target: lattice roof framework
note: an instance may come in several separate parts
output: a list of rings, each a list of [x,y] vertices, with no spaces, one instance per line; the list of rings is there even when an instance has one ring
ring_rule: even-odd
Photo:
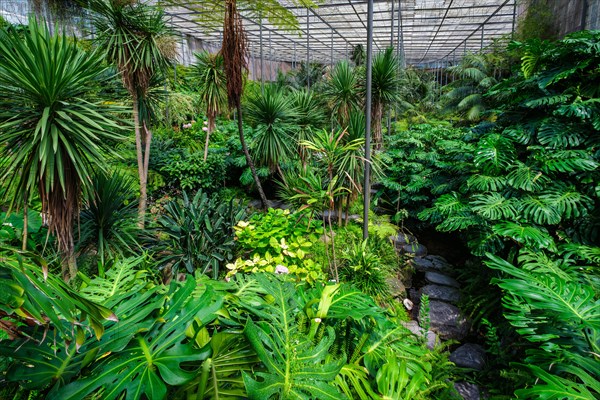
[[[401,51],[407,64],[418,65],[427,65],[454,60],[469,52],[476,52],[489,46],[494,39],[510,34],[514,30],[517,13],[517,0],[384,0],[374,2],[374,51],[381,51],[392,43]],[[309,61],[327,64],[348,58],[354,45],[362,44],[366,49],[367,25],[367,0],[326,0],[317,8],[308,10],[294,5],[288,0],[280,2],[296,15],[300,27],[298,32],[287,32],[264,21],[262,25],[262,50],[265,59],[290,62],[307,61],[307,49]],[[222,35],[220,27],[207,31],[202,22],[204,16],[191,8],[183,6],[168,9],[174,29],[180,32],[219,46]],[[258,57],[260,53],[261,24],[242,11],[245,30],[248,36],[250,53]]]

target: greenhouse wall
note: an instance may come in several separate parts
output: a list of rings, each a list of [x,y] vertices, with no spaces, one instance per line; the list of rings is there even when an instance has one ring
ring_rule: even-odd
[[[600,29],[600,0],[556,0],[550,1],[546,0],[546,3],[555,16],[555,23],[558,30],[559,38],[569,33],[585,29]]]

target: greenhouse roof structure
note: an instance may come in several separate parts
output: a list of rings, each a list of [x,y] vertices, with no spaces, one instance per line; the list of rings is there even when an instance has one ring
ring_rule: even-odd
[[[373,49],[377,52],[393,44],[402,53],[405,64],[425,66],[443,62],[448,63],[469,52],[477,52],[489,46],[493,40],[511,34],[514,30],[519,8],[516,0],[374,0]],[[250,52],[257,56],[262,55],[267,59],[294,63],[306,61],[329,64],[349,57],[353,47],[360,44],[366,48],[367,34],[367,0],[324,0],[317,8],[309,9],[297,6],[289,0],[280,0],[282,4],[295,15],[299,23],[298,30],[291,32],[264,21],[260,21],[241,9]],[[167,9],[174,28],[178,31],[209,43],[220,45],[222,30],[217,26],[207,29],[203,21],[209,18],[191,6],[183,5]]]

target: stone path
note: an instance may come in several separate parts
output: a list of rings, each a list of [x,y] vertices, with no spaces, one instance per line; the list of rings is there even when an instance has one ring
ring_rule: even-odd
[[[415,305],[412,309],[413,320],[404,325],[416,335],[427,335],[428,348],[433,348],[442,340],[462,341],[468,336],[470,329],[470,323],[458,307],[460,299],[460,284],[455,278],[455,269],[446,259],[437,255],[428,255],[425,246],[419,244],[414,236],[405,234],[390,237],[400,255],[405,254],[413,257],[410,262],[415,271],[411,281],[418,284],[424,282],[418,287],[408,288],[409,301]],[[483,369],[485,364],[485,351],[481,346],[471,343],[464,343],[453,351],[449,358],[458,368],[464,368],[468,370],[479,371]],[[479,386],[466,382],[456,382],[455,387],[458,393],[466,400],[479,400],[481,396]],[[429,331],[425,333],[422,327],[424,321],[418,321],[420,300],[422,295],[427,295],[429,299]]]

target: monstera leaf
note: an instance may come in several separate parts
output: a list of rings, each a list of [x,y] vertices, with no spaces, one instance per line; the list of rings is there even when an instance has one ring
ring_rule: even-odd
[[[243,399],[247,398],[241,371],[251,371],[259,361],[249,342],[240,331],[225,331],[214,334],[205,348],[210,351],[210,355],[202,364],[198,377],[188,384],[186,390],[188,398],[205,399]]]
[[[284,282],[266,274],[257,274],[256,278],[265,291],[274,299],[272,303],[265,303],[268,312],[266,320],[255,323],[248,319],[244,332],[265,368],[265,372],[244,373],[243,377],[249,399],[265,400],[273,398],[286,399],[309,399],[313,398],[337,400],[345,398],[330,382],[334,381],[343,364],[343,360],[333,360],[329,354],[329,350],[335,339],[333,328],[328,328],[326,333],[316,344],[306,335],[299,331],[295,315],[302,307],[293,298],[294,288],[292,283]]]
[[[222,300],[209,286],[200,297],[193,296],[197,285],[190,276],[181,288],[177,282],[172,283],[161,314],[153,320],[151,326],[136,332],[125,340],[126,346],[119,351],[113,351],[103,358],[93,367],[89,376],[57,389],[49,394],[48,399],[53,400],[81,399],[91,393],[103,390],[101,398],[108,399],[124,398],[130,400],[145,397],[149,399],[163,399],[166,395],[167,385],[181,385],[194,378],[196,372],[183,369],[182,363],[201,360],[204,355],[193,347],[185,334],[187,328],[195,321],[204,325],[215,319],[215,312],[221,308]]]
[[[60,334],[59,340],[61,344],[76,341],[78,345],[82,345],[83,330],[92,331],[99,340],[104,331],[103,321],[108,320],[116,320],[115,314],[109,309],[86,299],[72,290],[60,279],[48,273],[48,267],[46,261],[34,254],[7,248],[0,248],[0,306],[0,315],[3,329],[10,327],[17,329],[13,322],[23,322],[27,325],[43,326],[46,330],[53,328]]]

